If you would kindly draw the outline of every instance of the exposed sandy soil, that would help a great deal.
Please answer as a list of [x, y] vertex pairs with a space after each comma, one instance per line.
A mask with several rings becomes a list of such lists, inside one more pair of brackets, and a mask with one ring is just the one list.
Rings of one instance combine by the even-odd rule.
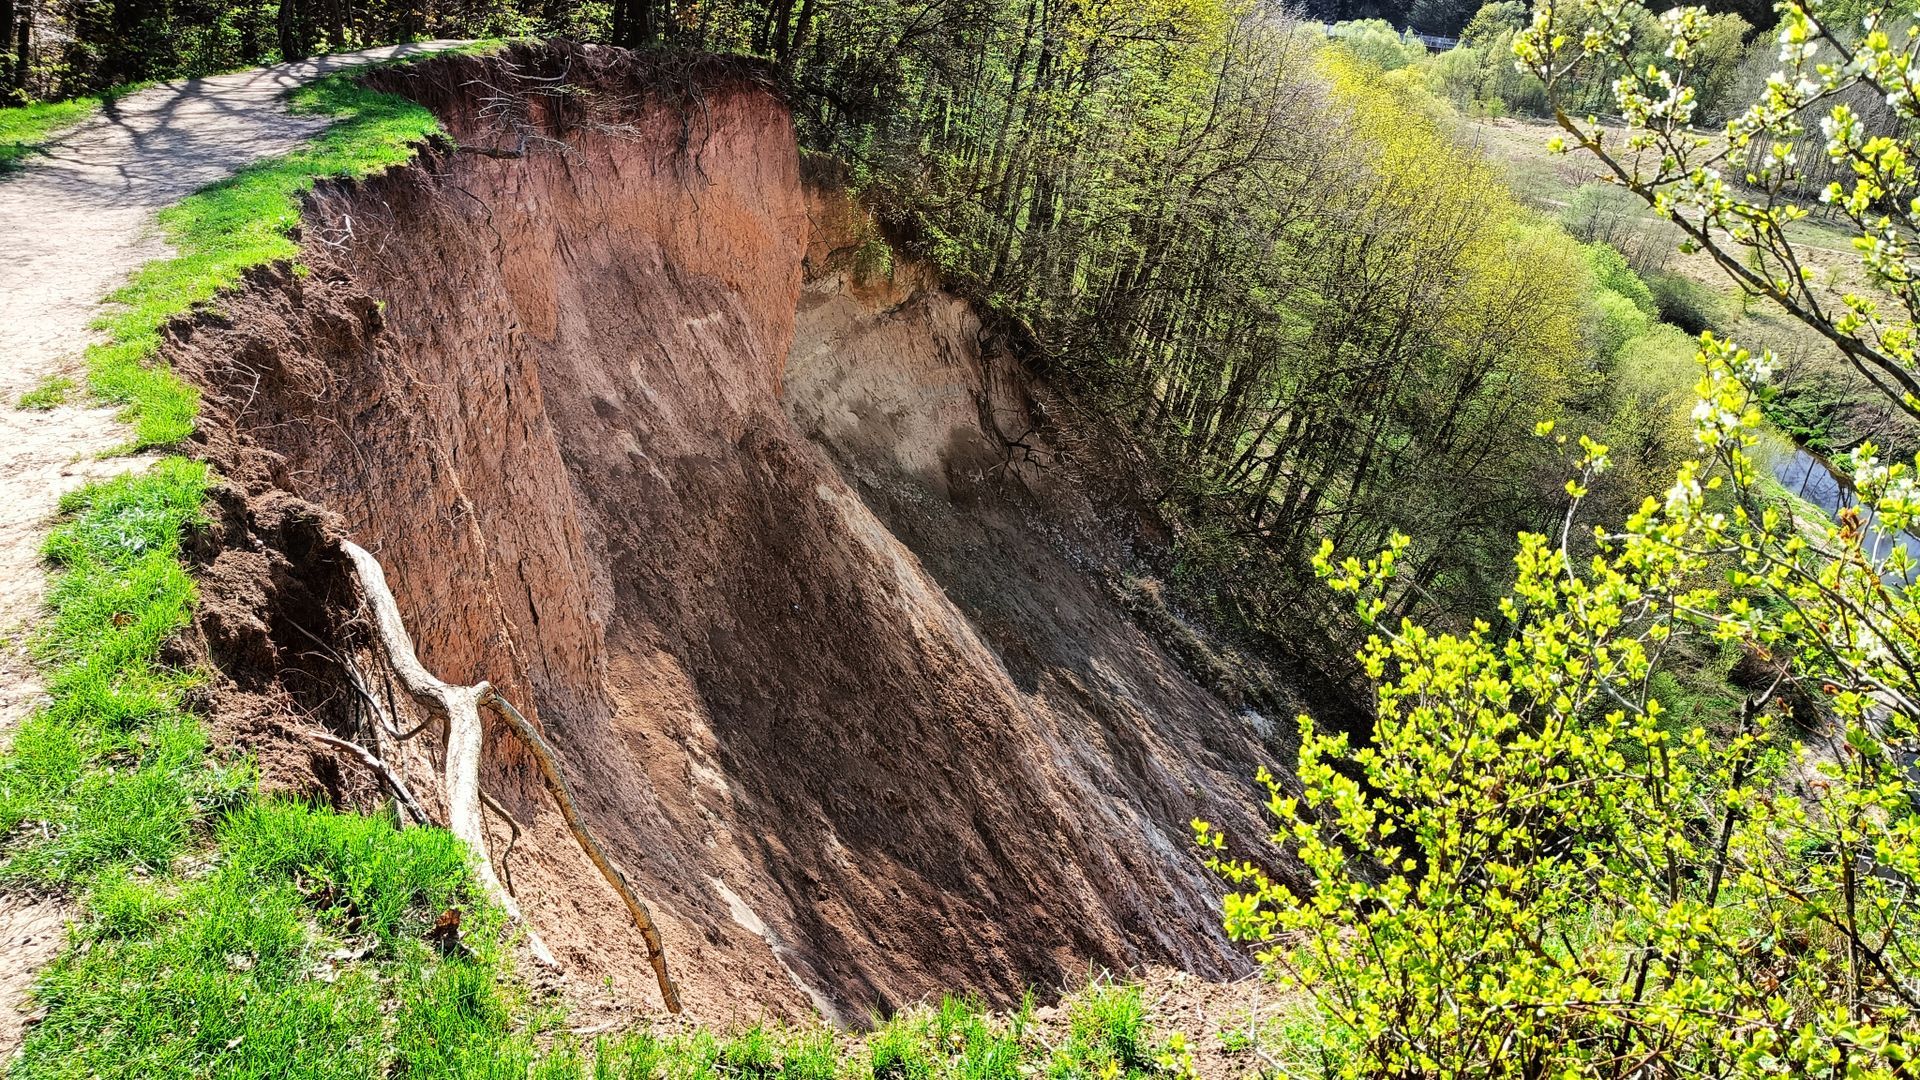
[[[1243, 974], [1247, 961], [1219, 932], [1213, 884], [1186, 841], [1195, 815], [1256, 835], [1249, 778], [1289, 752], [1191, 680], [1110, 599], [1104, 576], [1115, 546], [1046, 439], [1030, 377], [967, 307], [908, 261], [870, 281], [842, 257], [861, 242], [857, 209], [802, 177], [788, 112], [748, 68], [705, 62], [663, 71], [611, 50], [516, 51], [526, 75], [571, 79], [568, 96], [531, 95], [499, 61], [447, 60], [403, 88], [437, 110], [462, 145], [514, 145], [470, 87], [507, 90], [525, 129], [572, 147], [511, 160], [446, 152], [357, 186], [323, 190], [308, 209], [307, 235], [354, 238], [307, 248], [312, 274], [262, 273], [216, 317], [179, 328], [169, 354], [209, 395], [201, 450], [237, 483], [223, 504], [222, 543], [206, 552], [202, 637], [208, 659], [229, 673], [214, 715], [225, 736], [259, 754], [271, 783], [356, 800], [368, 787], [327, 755], [282, 739], [293, 718], [350, 733], [359, 719], [309, 632], [367, 660], [327, 537], [339, 528], [382, 558], [426, 664], [457, 683], [489, 678], [541, 724], [560, 753], [592, 826], [652, 902], [692, 1014], [708, 1019], [818, 1012], [849, 1025], [941, 989], [976, 988], [996, 999], [1158, 961], [1216, 978]], [[568, 842], [526, 762], [493, 730], [485, 782], [527, 832], [507, 866], [516, 894], [580, 997], [657, 1008], [636, 938], [613, 898]], [[439, 748], [421, 738], [396, 758], [431, 803]]]
[[40, 969], [53, 959], [65, 942], [67, 922], [73, 915], [72, 905], [60, 898], [0, 892], [0, 956], [5, 956], [5, 964], [0, 966], [0, 1061], [8, 1060], [22, 1042], [32, 1017], [23, 1009]]

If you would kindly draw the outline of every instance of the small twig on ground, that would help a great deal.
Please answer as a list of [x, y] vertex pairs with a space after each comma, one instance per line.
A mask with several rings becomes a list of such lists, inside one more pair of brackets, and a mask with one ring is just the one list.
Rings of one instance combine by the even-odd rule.
[[681, 1005], [677, 989], [667, 969], [662, 941], [647, 906], [633, 891], [625, 876], [586, 829], [550, 745], [516, 708], [496, 691], [491, 690], [482, 703], [493, 704], [533, 752], [564, 819], [577, 842], [621, 898], [641, 932], [665, 1005], [670, 1012], [680, 1013]]
[[495, 799], [482, 789], [480, 795], [483, 805], [494, 812], [507, 825], [510, 834], [508, 842], [499, 859], [501, 875], [509, 892], [514, 894], [515, 890], [511, 877], [510, 857], [520, 838], [521, 830], [509, 811]]

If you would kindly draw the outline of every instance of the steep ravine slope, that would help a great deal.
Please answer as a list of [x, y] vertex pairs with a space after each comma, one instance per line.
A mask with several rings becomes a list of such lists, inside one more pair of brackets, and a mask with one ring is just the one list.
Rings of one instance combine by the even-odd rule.
[[[1187, 679], [1080, 567], [1093, 516], [1033, 431], [1026, 377], [961, 302], [910, 263], [863, 276], [861, 216], [841, 193], [804, 180], [788, 111], [752, 69], [706, 59], [665, 71], [615, 51], [553, 48], [441, 61], [379, 79], [434, 109], [460, 144], [527, 149], [519, 158], [430, 150], [418, 165], [314, 197], [303, 225], [309, 273], [267, 272], [170, 343], [169, 356], [208, 393], [200, 448], [236, 485], [223, 504], [231, 543], [207, 574], [202, 627], [212, 660], [231, 677], [214, 702], [220, 730], [259, 756], [271, 782], [364, 799], [366, 781], [287, 733], [299, 718], [347, 730], [353, 696], [309, 634], [352, 652], [365, 641], [327, 537], [346, 534], [382, 558], [426, 664], [452, 681], [492, 680], [542, 726], [562, 755], [592, 825], [657, 908], [670, 959], [697, 1016], [822, 1010], [849, 1024], [941, 988], [977, 988], [999, 998], [1084, 977], [1089, 966], [1168, 961], [1209, 976], [1241, 970], [1185, 838], [1189, 819], [1205, 815], [1252, 836], [1251, 775], [1272, 756], [1245, 720]], [[521, 903], [575, 980], [646, 1002], [651, 978], [618, 903], [568, 842], [526, 762], [509, 748], [494, 753], [483, 781], [529, 829], [505, 863]], [[406, 767], [430, 795], [437, 750], [423, 746]]]

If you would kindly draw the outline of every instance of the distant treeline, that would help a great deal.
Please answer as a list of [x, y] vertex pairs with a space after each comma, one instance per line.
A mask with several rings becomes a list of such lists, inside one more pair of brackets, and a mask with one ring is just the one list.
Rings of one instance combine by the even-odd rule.
[[[814, 21], [839, 20], [868, 6], [856, 0], [718, 0], [595, 0], [584, 4], [554, 0], [0, 0], [0, 104], [75, 96], [148, 79], [198, 75], [346, 49], [430, 37], [553, 36], [634, 45], [676, 37], [767, 54], [793, 55], [802, 49]], [[1295, 16], [1328, 22], [1374, 20], [1431, 34], [1459, 36], [1473, 20], [1483, 0], [1316, 0], [1293, 8]], [[1747, 28], [1766, 28], [1775, 20], [1771, 5], [1761, 0], [1716, 0], [1707, 7], [1739, 17]], [[933, 2], [916, 8], [926, 26], [946, 25], [952, 8], [972, 5]]]

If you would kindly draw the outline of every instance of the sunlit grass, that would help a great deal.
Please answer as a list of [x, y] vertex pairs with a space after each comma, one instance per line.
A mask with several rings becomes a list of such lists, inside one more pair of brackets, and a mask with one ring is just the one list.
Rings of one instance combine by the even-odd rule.
[[105, 400], [125, 406], [124, 418], [134, 426], [134, 447], [166, 446], [190, 435], [198, 408], [198, 392], [156, 359], [165, 324], [239, 282], [247, 269], [298, 256], [293, 233], [299, 221], [300, 197], [321, 178], [365, 176], [410, 160], [412, 145], [439, 132], [437, 121], [423, 107], [399, 97], [364, 89], [345, 73], [322, 79], [293, 93], [290, 104], [295, 112], [339, 116], [343, 119], [301, 150], [255, 164], [161, 212], [160, 226], [179, 254], [144, 266], [127, 285], [107, 298], [116, 306], [96, 323], [108, 340], [87, 350], [90, 389]]
[[57, 133], [82, 121], [99, 109], [102, 99], [98, 97], [85, 97], [62, 101], [34, 103], [18, 107], [0, 108], [0, 178], [20, 167], [27, 159], [43, 150]]
[[48, 410], [65, 403], [76, 386], [73, 379], [64, 376], [48, 376], [32, 389], [22, 394], [15, 405], [22, 410]]

